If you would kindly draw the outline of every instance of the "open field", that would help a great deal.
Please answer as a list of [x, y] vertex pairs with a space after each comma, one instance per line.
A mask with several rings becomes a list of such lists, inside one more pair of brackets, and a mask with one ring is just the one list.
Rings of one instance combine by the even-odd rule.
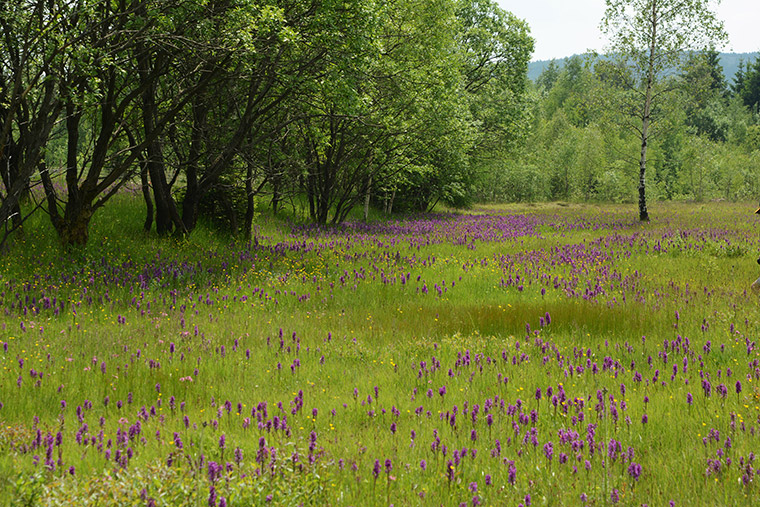
[[748, 287], [758, 274], [759, 221], [751, 204], [654, 205], [651, 224], [639, 224], [634, 206], [503, 206], [460, 215], [430, 215], [389, 222], [350, 223], [334, 230], [292, 225], [262, 217], [254, 243], [244, 246], [201, 229], [185, 244], [143, 237], [139, 210], [122, 201], [97, 217], [87, 251], [62, 255], [42, 225], [0, 263], [0, 503], [20, 505], [390, 505], [669, 505], [751, 505], [758, 494], [755, 452], [760, 452], [760, 304]]

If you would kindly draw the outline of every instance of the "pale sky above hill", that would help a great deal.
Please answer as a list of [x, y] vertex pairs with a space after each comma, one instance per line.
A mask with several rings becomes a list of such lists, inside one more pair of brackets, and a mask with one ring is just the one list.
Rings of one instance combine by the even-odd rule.
[[[527, 21], [536, 44], [532, 60], [547, 60], [583, 53], [591, 49], [603, 52], [606, 41], [601, 38], [599, 26], [605, 7], [605, 0], [497, 0], [502, 8]], [[729, 43], [720, 51], [742, 53], [760, 51], [760, 0], [723, 0], [716, 9], [719, 18], [723, 20], [729, 36]]]

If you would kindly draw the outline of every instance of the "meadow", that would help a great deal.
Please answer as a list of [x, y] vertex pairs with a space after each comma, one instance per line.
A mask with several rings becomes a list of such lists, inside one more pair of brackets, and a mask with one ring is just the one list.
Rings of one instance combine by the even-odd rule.
[[12, 505], [609, 505], [752, 505], [758, 494], [756, 451], [760, 452], [760, 301], [748, 288], [759, 273], [760, 223], [751, 204], [659, 204], [650, 207], [651, 223], [639, 224], [634, 206], [497, 206], [462, 214], [444, 213], [321, 228], [260, 215], [253, 242], [243, 244], [202, 226], [185, 243], [144, 236], [138, 209], [125, 197], [96, 217], [87, 249], [63, 253], [44, 223], [30, 223], [25, 238], [0, 260], [0, 503]]

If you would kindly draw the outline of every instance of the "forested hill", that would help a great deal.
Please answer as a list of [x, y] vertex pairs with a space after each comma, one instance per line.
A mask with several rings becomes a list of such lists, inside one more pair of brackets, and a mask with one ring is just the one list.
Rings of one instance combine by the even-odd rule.
[[[721, 53], [719, 57], [723, 70], [724, 75], [728, 83], [731, 83], [739, 67], [740, 60], [746, 62], [754, 61], [758, 56], [758, 52], [752, 53]], [[530, 80], [535, 81], [552, 60], [541, 60], [535, 61], [529, 63], [528, 72], [528, 76]], [[555, 59], [559, 67], [563, 67], [565, 63], [570, 57]]]

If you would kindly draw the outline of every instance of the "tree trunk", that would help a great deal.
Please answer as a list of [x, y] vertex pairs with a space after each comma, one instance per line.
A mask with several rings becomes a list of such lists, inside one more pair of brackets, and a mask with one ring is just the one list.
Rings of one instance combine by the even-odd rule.
[[147, 164], [143, 161], [141, 164], [140, 178], [141, 176], [141, 186], [142, 192], [146, 206], [146, 216], [143, 227], [145, 232], [150, 232], [154, 218], [154, 208], [150, 193], [150, 186], [148, 178], [148, 173]]
[[276, 216], [278, 212], [280, 200], [281, 200], [280, 191], [280, 177], [278, 176], [272, 179], [272, 187], [273, 191], [272, 198], [272, 211], [274, 216]]
[[206, 94], [202, 93], [195, 98], [192, 105], [193, 125], [192, 123], [190, 146], [186, 171], [186, 190], [182, 205], [182, 221], [187, 231], [192, 231], [197, 224], [198, 208], [201, 196], [199, 185], [199, 166], [205, 138], [208, 110], [206, 103]]
[[[154, 138], [146, 147], [146, 159], [145, 164], [152, 184], [155, 204], [155, 214], [156, 230], [159, 236], [165, 236], [171, 233], [173, 229], [173, 225], [171, 217], [170, 204], [171, 195], [164, 167], [163, 153], [158, 139], [155, 135], [155, 127], [156, 107], [154, 93], [154, 86], [146, 86], [142, 94], [142, 108], [143, 126], [146, 139]], [[142, 59], [142, 64], [147, 67], [141, 70], [141, 74], [147, 75], [149, 71], [148, 57]]]
[[182, 202], [182, 220], [185, 227], [188, 231], [192, 231], [195, 227], [197, 223], [198, 211], [198, 207], [200, 200], [200, 196], [197, 184], [197, 179], [189, 177], [189, 173], [197, 174], [188, 167], [188, 175], [185, 195]]
[[250, 160], [247, 164], [247, 168], [245, 185], [246, 197], [246, 210], [244, 228], [244, 239], [249, 242], [252, 238], [252, 224], [255, 213], [255, 204], [253, 186], [253, 164]]
[[[23, 223], [20, 204], [21, 196], [25, 191], [28, 192], [28, 179], [24, 181], [20, 181], [19, 170], [19, 155], [17, 146], [9, 135], [10, 139], [0, 157], [0, 173], [6, 193], [2, 201], [0, 219], [6, 228], [6, 235], [15, 230], [20, 230]], [[19, 187], [19, 183], [24, 187], [17, 192], [14, 187]], [[8, 226], [8, 217], [11, 221], [10, 229]]]
[[384, 214], [387, 215], [392, 214], [393, 205], [394, 197], [395, 199], [396, 188], [394, 187], [389, 196], [387, 192], [385, 193]]
[[654, 78], [654, 64], [656, 45], [656, 40], [658, 23], [657, 6], [657, 0], [652, 2], [651, 36], [650, 49], [644, 107], [642, 113], [641, 144], [641, 151], [639, 167], [639, 184], [638, 188], [639, 196], [639, 221], [649, 221], [649, 218], [646, 201], [646, 181], [645, 177], [646, 171], [648, 136], [649, 138], [649, 127], [651, 111], [652, 93]]
[[148, 163], [148, 170], [153, 190], [153, 196], [155, 203], [155, 214], [156, 230], [159, 236], [166, 236], [172, 232], [172, 223], [170, 217], [168, 198], [167, 191], [168, 183], [165, 177], [165, 173], [155, 164]]
[[89, 236], [88, 229], [93, 214], [93, 210], [88, 199], [69, 199], [66, 203], [63, 216], [59, 212], [57, 193], [44, 161], [40, 163], [39, 171], [48, 203], [48, 213], [61, 243], [64, 248], [75, 246], [80, 247], [86, 245]]
[[230, 228], [231, 235], [234, 237], [238, 237], [238, 225], [237, 214], [232, 201], [229, 196], [229, 192], [224, 192], [220, 192], [221, 197], [220, 202], [227, 216]]
[[371, 194], [372, 180], [372, 176], [370, 175], [365, 196], [364, 209], [364, 222], [368, 221], [369, 209]]
[[88, 205], [70, 206], [67, 205], [65, 215], [63, 220], [59, 225], [58, 232], [61, 242], [64, 247], [80, 247], [85, 246], [88, 240], [89, 231], [88, 233], [89, 224], [93, 215], [93, 212]]

